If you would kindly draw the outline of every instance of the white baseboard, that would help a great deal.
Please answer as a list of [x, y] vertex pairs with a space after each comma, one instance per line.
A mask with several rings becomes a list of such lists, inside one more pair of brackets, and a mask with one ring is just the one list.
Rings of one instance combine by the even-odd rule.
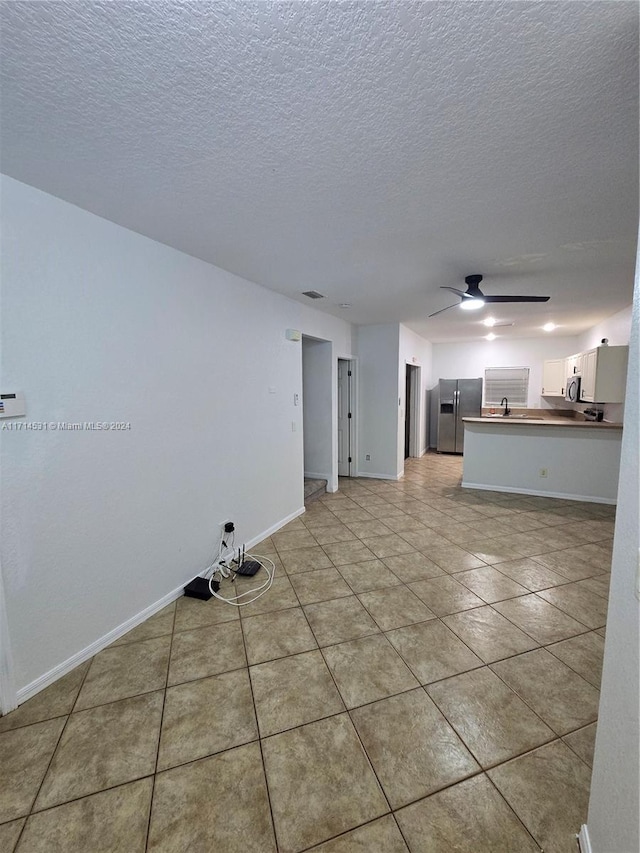
[[614, 505], [617, 503], [617, 499], [607, 497], [578, 495], [550, 491], [511, 487], [472, 483], [466, 482], [463, 480], [461, 484], [462, 488], [511, 493], [525, 495], [555, 498], [562, 500], [569, 500], [581, 502], [590, 502]]
[[267, 529], [258, 535], [250, 539], [246, 544], [247, 549], [251, 548], [256, 544], [271, 536], [288, 523], [301, 515], [305, 513], [305, 507], [303, 506]]
[[330, 481], [331, 477], [330, 475], [325, 473], [321, 473], [305, 472], [304, 474], [304, 478], [313, 479], [319, 479], [327, 481], [327, 483]]
[[377, 479], [397, 481], [401, 479], [403, 475], [401, 474], [393, 475], [377, 473], [372, 473], [358, 472], [355, 476], [359, 478], [373, 478]]
[[[187, 578], [176, 588], [123, 623], [25, 686], [19, 689], [14, 695], [18, 701], [11, 707], [3, 708], [2, 713], [7, 713], [32, 697], [108, 646], [182, 595], [184, 587], [195, 575], [189, 574]], [[276, 532], [289, 522], [305, 512], [304, 506], [245, 543], [248, 549]], [[11, 696], [6, 697], [11, 700]]]
[[39, 677], [16, 692], [19, 705], [23, 703], [93, 656], [182, 595], [184, 587], [191, 579], [192, 574], [181, 585], [106, 634]]
[[587, 825], [583, 824], [577, 836], [578, 844], [581, 853], [592, 853], [592, 848], [590, 842], [589, 834]]

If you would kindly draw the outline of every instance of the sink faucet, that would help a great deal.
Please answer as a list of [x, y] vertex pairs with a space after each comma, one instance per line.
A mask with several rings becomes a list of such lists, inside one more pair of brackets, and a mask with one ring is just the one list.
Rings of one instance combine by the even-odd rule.
[[505, 410], [504, 408], [503, 416], [507, 416], [509, 415], [511, 411], [508, 407], [508, 399], [505, 397], [503, 397], [500, 405], [504, 404]]

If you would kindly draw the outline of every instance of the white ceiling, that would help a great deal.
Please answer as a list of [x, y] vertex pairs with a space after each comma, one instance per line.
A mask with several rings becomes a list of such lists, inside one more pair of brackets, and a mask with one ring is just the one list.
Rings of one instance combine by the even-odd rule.
[[401, 321], [433, 341], [473, 338], [486, 333], [477, 315], [453, 309], [429, 321], [426, 315], [457, 301], [441, 284], [464, 288], [464, 275], [482, 272], [484, 292], [551, 295], [548, 305], [495, 306], [494, 316], [516, 325], [495, 331], [508, 337], [539, 335], [542, 322], [555, 320], [560, 334], [577, 334], [631, 303], [638, 218], [638, 4], [634, 2], [311, 2], [162, 2], [6, 2], [2, 3], [2, 171], [127, 227], [306, 303], [301, 291], [315, 288], [327, 297], [315, 306], [360, 324]]

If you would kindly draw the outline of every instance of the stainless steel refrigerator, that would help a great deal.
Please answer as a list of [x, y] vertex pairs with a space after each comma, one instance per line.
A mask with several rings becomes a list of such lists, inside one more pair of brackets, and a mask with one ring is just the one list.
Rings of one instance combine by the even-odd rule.
[[461, 418], [468, 417], [480, 417], [482, 404], [482, 379], [440, 379], [438, 388], [437, 403], [437, 452], [463, 453], [464, 439], [464, 425]]

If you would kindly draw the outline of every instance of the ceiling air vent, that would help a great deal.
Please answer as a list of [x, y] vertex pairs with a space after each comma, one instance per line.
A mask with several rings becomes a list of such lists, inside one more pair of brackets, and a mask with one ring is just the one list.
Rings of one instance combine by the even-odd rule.
[[304, 295], [311, 299], [320, 299], [325, 298], [324, 295], [314, 290], [310, 290], [310, 291], [303, 292], [302, 296], [303, 295]]

